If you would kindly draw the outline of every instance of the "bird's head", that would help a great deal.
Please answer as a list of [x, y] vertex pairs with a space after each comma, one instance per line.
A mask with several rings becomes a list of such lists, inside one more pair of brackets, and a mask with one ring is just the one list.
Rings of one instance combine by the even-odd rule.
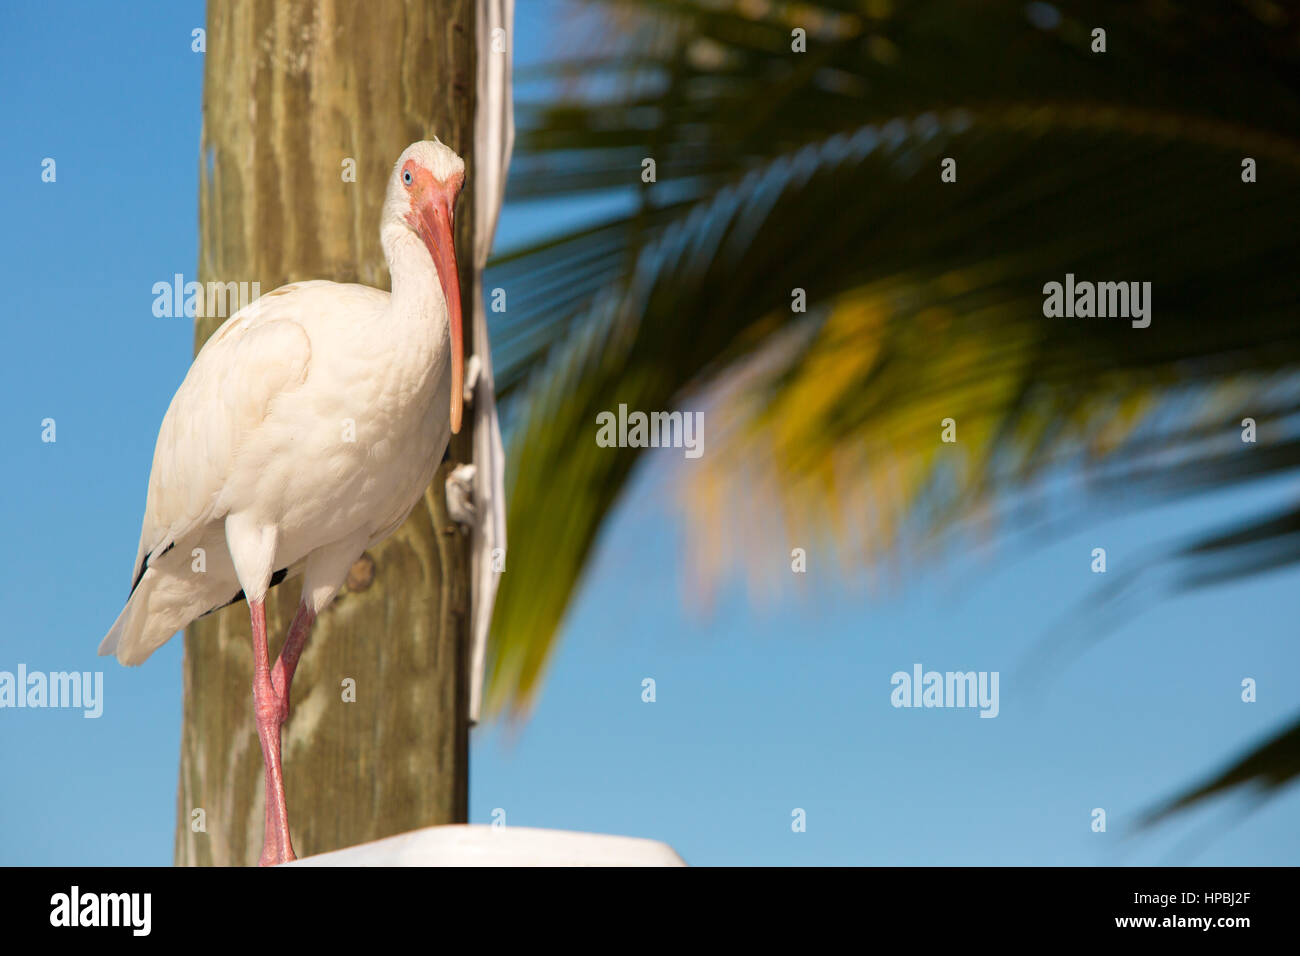
[[435, 139], [413, 143], [404, 150], [395, 165], [388, 188], [384, 213], [386, 225], [409, 229], [422, 241], [435, 266], [447, 306], [450, 337], [452, 371], [450, 421], [452, 433], [458, 432], [461, 424], [463, 397], [463, 351], [461, 298], [453, 235], [453, 208], [464, 183], [465, 162], [450, 148]]

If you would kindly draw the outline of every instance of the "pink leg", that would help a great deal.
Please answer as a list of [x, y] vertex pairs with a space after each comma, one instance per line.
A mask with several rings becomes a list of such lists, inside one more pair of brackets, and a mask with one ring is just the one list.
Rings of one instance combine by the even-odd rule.
[[254, 659], [254, 678], [253, 683], [256, 723], [264, 759], [265, 772], [266, 804], [264, 845], [259, 861], [260, 865], [271, 865], [295, 859], [290, 841], [281, 762], [280, 728], [282, 721], [280, 700], [272, 684], [267, 640], [264, 600], [250, 601], [250, 610]]
[[282, 722], [288, 719], [290, 686], [299, 660], [314, 623], [314, 613], [310, 611], [305, 603], [300, 602], [279, 657], [272, 671], [271, 678], [273, 686], [281, 702], [281, 718]]

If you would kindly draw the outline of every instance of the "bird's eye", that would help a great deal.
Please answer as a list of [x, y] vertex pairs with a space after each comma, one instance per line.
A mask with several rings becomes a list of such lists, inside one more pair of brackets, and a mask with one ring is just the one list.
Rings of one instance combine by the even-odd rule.
[[407, 186], [411, 185], [413, 180], [412, 175], [409, 169], [403, 171], [403, 181]]

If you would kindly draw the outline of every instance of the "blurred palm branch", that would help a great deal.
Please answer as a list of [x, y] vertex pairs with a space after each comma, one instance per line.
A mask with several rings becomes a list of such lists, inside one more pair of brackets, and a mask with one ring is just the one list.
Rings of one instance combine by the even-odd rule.
[[[596, 0], [575, 4], [566, 30], [573, 52], [524, 77], [546, 93], [519, 103], [521, 131], [510, 182], [511, 199], [612, 198], [619, 208], [601, 221], [498, 257], [492, 284], [512, 289], [510, 312], [494, 317], [494, 348], [508, 416], [510, 572], [501, 578], [490, 664], [490, 704], [521, 713], [532, 701], [601, 530], [642, 460], [642, 449], [596, 447], [596, 414], [609, 409], [708, 409], [708, 453], [681, 468], [693, 571], [702, 589], [742, 565], [760, 580], [788, 574], [790, 542], [827, 541], [844, 567], [872, 571], [924, 556], [962, 527], [1016, 527], [1035, 481], [1076, 473], [1101, 502], [1123, 494], [1153, 503], [1289, 473], [1300, 467], [1300, 357], [1294, 216], [1300, 196], [1300, 12], [1282, 3], [1070, 3], [721, 0]], [[1203, 587], [1300, 561], [1300, 506], [1257, 514], [1242, 526], [1198, 528], [1163, 554], [1178, 587]], [[1152, 326], [1135, 330], [1126, 319], [1044, 319], [1043, 283], [1077, 279], [1152, 282]], [[1300, 773], [1300, 721], [1150, 815], [1151, 819], [1236, 785], [1276, 789]], [[1242, 443], [1241, 420], [1255, 419], [1259, 443]], [[940, 442], [940, 421], [954, 419], [959, 442]], [[943, 158], [957, 159], [957, 182], [940, 182]], [[1093, 27], [1106, 29], [1107, 52], [1091, 52]], [[794, 29], [806, 30], [807, 53], [790, 52]], [[641, 183], [643, 159], [655, 159], [657, 182]], [[1258, 182], [1242, 182], [1244, 158], [1256, 161]], [[793, 289], [806, 291], [807, 312], [792, 311]]]

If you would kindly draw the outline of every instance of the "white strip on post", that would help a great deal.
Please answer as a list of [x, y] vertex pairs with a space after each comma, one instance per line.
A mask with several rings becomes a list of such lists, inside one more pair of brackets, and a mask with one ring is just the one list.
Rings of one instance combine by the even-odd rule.
[[480, 713], [487, 642], [497, 587], [498, 555], [505, 556], [506, 542], [504, 483], [504, 453], [498, 417], [482, 285], [484, 269], [489, 256], [504, 195], [514, 136], [512, 94], [513, 0], [478, 0], [476, 28], [479, 47], [474, 147], [472, 171], [475, 193], [473, 319], [473, 348], [478, 361], [478, 378], [473, 391], [473, 471], [470, 479], [475, 516], [471, 529], [470, 634], [471, 642], [469, 720], [477, 723]]

